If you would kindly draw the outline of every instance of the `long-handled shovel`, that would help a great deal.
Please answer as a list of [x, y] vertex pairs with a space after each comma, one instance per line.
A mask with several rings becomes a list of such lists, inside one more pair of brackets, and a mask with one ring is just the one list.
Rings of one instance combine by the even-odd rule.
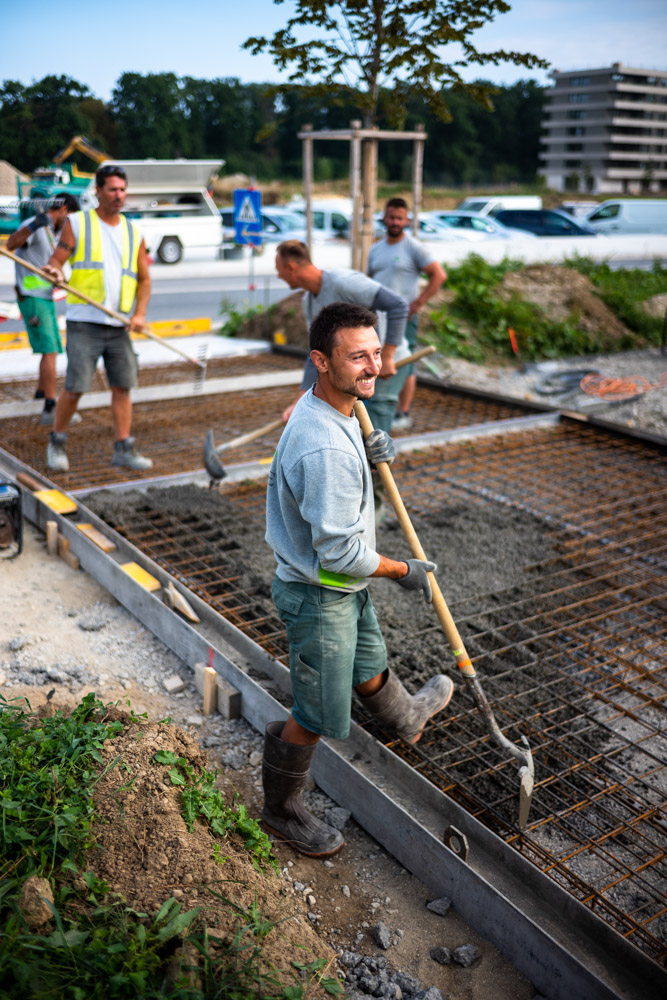
[[[203, 456], [204, 464], [210, 478], [209, 488], [212, 488], [227, 476], [223, 465], [217, 457], [223, 451], [244, 445], [281, 427], [284, 422], [281, 417], [256, 429], [216, 446], [212, 429], [208, 431], [204, 443]], [[420, 349], [396, 363], [396, 369], [417, 361], [435, 352], [435, 348], [431, 345]]]
[[[127, 325], [127, 318], [64, 282], [58, 281], [41, 269], [24, 260], [5, 248], [0, 247], [0, 252], [21, 266], [31, 271], [43, 279], [73, 295], [90, 305], [98, 309], [125, 326]], [[206, 366], [206, 360], [200, 360], [196, 359], [154, 334], [147, 327], [140, 331], [143, 335], [179, 355], [186, 360], [202, 369], [202, 379]]]
[[[503, 734], [498, 725], [447, 605], [433, 573], [428, 573], [432, 589], [432, 602], [453, 654], [471, 692], [478, 709], [485, 721], [490, 734], [497, 744], [522, 764], [519, 770], [520, 784], [519, 826], [522, 830], [527, 823], [534, 786], [534, 763], [527, 739], [521, 735], [522, 747], [514, 744]], [[377, 469], [414, 557], [421, 560], [427, 559], [395, 483], [388, 463], [378, 463]], [[365, 439], [373, 432], [373, 425], [362, 402], [358, 401], [353, 407]]]

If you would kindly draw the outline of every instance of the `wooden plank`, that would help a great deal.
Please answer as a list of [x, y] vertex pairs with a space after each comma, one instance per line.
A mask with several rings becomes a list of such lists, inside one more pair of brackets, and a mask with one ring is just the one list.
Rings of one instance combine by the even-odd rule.
[[77, 512], [78, 504], [70, 498], [57, 489], [40, 489], [34, 492], [34, 496], [44, 504], [59, 514], [65, 514]]
[[120, 565], [121, 569], [140, 585], [148, 591], [153, 592], [161, 588], [160, 582], [153, 576], [141, 567], [138, 563], [132, 561]]
[[58, 525], [56, 521], [50, 520], [46, 522], [47, 553], [51, 556], [58, 554]]
[[108, 553], [116, 550], [116, 545], [101, 532], [90, 523], [79, 523], [75, 526], [80, 531], [104, 552]]

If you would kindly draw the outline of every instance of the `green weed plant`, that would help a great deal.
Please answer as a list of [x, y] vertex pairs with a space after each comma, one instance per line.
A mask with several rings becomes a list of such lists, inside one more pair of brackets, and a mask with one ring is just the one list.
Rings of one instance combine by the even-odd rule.
[[[262, 943], [277, 925], [266, 918], [256, 903], [247, 910], [230, 901], [224, 901], [234, 913], [236, 929], [230, 941], [214, 937], [200, 919], [201, 907], [184, 912], [174, 897], [166, 900], [155, 915], [135, 911], [93, 872], [81, 870], [82, 855], [94, 844], [94, 787], [108, 768], [124, 765], [119, 756], [104, 765], [103, 744], [121, 734], [122, 721], [110, 719], [102, 703], [89, 693], [68, 717], [59, 712], [41, 719], [31, 709], [0, 699], [0, 1000], [197, 1000], [262, 998], [266, 1000], [305, 1000], [321, 989], [332, 995], [343, 993], [339, 981], [326, 975], [323, 960], [293, 964], [291, 986], [261, 963]], [[172, 782], [183, 787], [183, 814], [191, 830], [200, 818], [221, 838], [229, 830], [239, 833], [255, 864], [275, 865], [268, 839], [242, 806], [226, 807], [215, 785], [215, 773], [196, 774], [183, 758], [155, 761], [169, 767]], [[53, 892], [52, 920], [32, 930], [19, 903], [23, 882], [32, 875], [47, 879]]]

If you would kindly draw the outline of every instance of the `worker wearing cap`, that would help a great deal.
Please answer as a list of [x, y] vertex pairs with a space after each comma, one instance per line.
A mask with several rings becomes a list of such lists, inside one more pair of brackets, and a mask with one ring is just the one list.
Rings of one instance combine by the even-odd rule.
[[67, 349], [68, 363], [65, 388], [58, 399], [47, 454], [47, 467], [57, 471], [67, 471], [70, 463], [66, 452], [67, 428], [82, 394], [89, 390], [99, 357], [103, 358], [111, 393], [111, 409], [115, 443], [111, 464], [139, 471], [152, 468], [152, 461], [136, 451], [131, 431], [132, 412], [130, 390], [137, 382], [137, 362], [130, 338], [130, 331], [140, 332], [144, 327], [151, 286], [146, 248], [138, 227], [121, 213], [127, 193], [127, 176], [122, 168], [108, 163], [96, 171], [97, 208], [73, 215], [65, 224], [56, 248], [45, 270], [59, 281], [63, 281], [62, 268], [68, 259], [73, 270], [69, 285], [124, 318], [116, 319], [68, 292], [67, 301]]
[[[446, 279], [446, 273], [425, 247], [406, 232], [409, 222], [407, 202], [401, 198], [392, 198], [387, 202], [383, 219], [386, 230], [386, 237], [372, 246], [369, 253], [367, 269], [368, 275], [407, 299], [409, 306], [409, 316], [406, 328], [406, 338], [410, 352], [416, 349], [419, 311], [438, 291]], [[409, 411], [416, 388], [416, 378], [411, 365], [406, 367], [403, 382], [397, 395], [397, 407], [391, 426], [392, 430], [407, 430], [411, 425]], [[421, 272], [429, 277], [428, 283], [420, 293], [419, 284]]]
[[[57, 318], [53, 295], [53, 284], [16, 263], [16, 291], [18, 303], [33, 353], [41, 355], [35, 399], [45, 400], [40, 422], [44, 425], [52, 425], [55, 403], [56, 369], [56, 356], [63, 350], [57, 322]], [[57, 235], [62, 229], [69, 213], [79, 211], [79, 202], [70, 194], [65, 192], [55, 197], [45, 210], [27, 219], [8, 239], [7, 249], [26, 262], [40, 268], [47, 264], [54, 250]]]
[[386, 649], [368, 590], [369, 578], [385, 577], [432, 600], [429, 572], [436, 569], [435, 563], [415, 559], [397, 560], [376, 552], [373, 490], [369, 463], [391, 462], [396, 451], [387, 432], [376, 429], [365, 442], [352, 408], [358, 399], [370, 403], [384, 362], [375, 313], [356, 304], [337, 302], [321, 309], [309, 329], [310, 357], [318, 378], [296, 404], [281, 437], [271, 466], [267, 492], [267, 541], [278, 561], [272, 595], [288, 636], [293, 707], [286, 722], [271, 722], [266, 727], [263, 764], [264, 807], [261, 815], [268, 829], [306, 855], [322, 858], [332, 854], [344, 845], [340, 832], [307, 812], [301, 796], [319, 737], [343, 739], [349, 735], [352, 694], [355, 690], [365, 710], [383, 727], [410, 743], [417, 743], [428, 720], [447, 705], [453, 693], [453, 682], [443, 674], [435, 676], [411, 696], [388, 666]]

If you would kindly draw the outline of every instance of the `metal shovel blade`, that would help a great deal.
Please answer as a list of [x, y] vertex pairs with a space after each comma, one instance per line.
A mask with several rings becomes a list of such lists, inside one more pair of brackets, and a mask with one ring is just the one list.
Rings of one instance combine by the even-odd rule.
[[533, 795], [534, 785], [534, 764], [531, 752], [526, 739], [522, 737], [527, 752], [526, 763], [519, 769], [520, 785], [519, 820], [519, 827], [521, 830], [525, 829], [527, 823]]
[[214, 443], [213, 432], [210, 428], [205, 439], [203, 453], [204, 465], [211, 479], [211, 485], [224, 479], [227, 475], [223, 466], [218, 457], [217, 451]]

